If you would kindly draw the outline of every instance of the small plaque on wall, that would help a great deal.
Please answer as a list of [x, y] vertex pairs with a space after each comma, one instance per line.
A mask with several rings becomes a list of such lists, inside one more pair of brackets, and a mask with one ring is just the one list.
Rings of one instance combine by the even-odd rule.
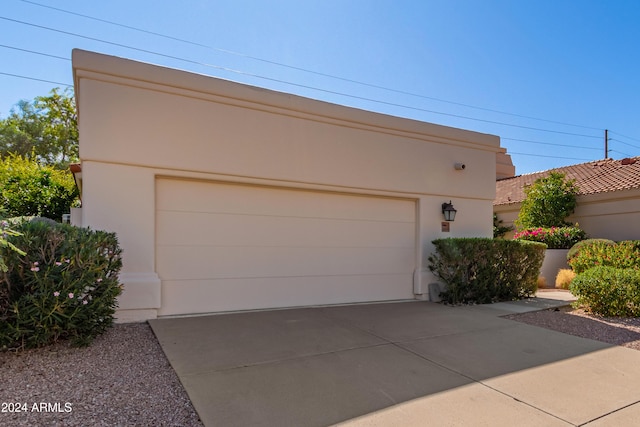
[[450, 223], [445, 221], [444, 221], [441, 223], [442, 227], [442, 232], [449, 232], [450, 230]]

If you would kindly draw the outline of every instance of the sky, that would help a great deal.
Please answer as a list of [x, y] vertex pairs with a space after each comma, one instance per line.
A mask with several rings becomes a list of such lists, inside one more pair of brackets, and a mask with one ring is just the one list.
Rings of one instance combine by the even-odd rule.
[[615, 159], [640, 155], [640, 3], [636, 0], [382, 0], [111, 0], [102, 2], [81, 0], [3, 0], [0, 16], [0, 118], [5, 118], [17, 102], [48, 94], [51, 89], [73, 84], [71, 50], [78, 48], [184, 70], [371, 111], [497, 135], [512, 158], [518, 175], [605, 158], [605, 129], [609, 129], [608, 156]]

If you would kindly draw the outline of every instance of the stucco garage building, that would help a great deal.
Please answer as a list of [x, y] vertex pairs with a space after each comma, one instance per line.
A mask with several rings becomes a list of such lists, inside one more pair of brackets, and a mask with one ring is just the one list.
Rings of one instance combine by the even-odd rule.
[[[499, 137], [374, 113], [77, 49], [72, 55], [79, 118], [82, 195], [81, 225], [117, 232], [125, 256], [121, 279], [126, 288], [120, 299], [119, 320], [137, 320], [159, 316], [311, 305], [426, 298], [432, 278], [426, 262], [433, 238], [492, 235], [492, 202], [495, 195], [496, 157], [501, 151]], [[448, 232], [443, 227], [442, 204], [451, 200], [458, 213]], [[456, 163], [465, 163], [464, 169], [454, 167]]]

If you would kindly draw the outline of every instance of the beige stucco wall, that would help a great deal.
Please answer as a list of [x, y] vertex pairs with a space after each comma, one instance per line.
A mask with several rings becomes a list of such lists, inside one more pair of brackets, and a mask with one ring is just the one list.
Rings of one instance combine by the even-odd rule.
[[[416, 200], [417, 212], [416, 248], [418, 258], [414, 281], [416, 298], [423, 298], [434, 279], [427, 269], [426, 258], [436, 237], [491, 236], [492, 201], [495, 196], [496, 155], [500, 150], [498, 137], [350, 108], [198, 75], [84, 51], [74, 50], [73, 57], [75, 87], [78, 106], [83, 186], [82, 225], [117, 232], [124, 253], [122, 279], [126, 289], [120, 300], [119, 319], [134, 320], [155, 317], [162, 300], [160, 281], [155, 268], [155, 184], [157, 176], [189, 178], [408, 198]], [[459, 212], [448, 233], [441, 232], [441, 204], [450, 200]], [[454, 163], [465, 162], [465, 170], [455, 170]]]
[[[568, 222], [577, 223], [593, 238], [605, 238], [617, 241], [622, 240], [631, 240], [640, 239], [640, 189], [634, 189], [589, 195], [578, 196], [575, 213], [568, 218]], [[515, 204], [494, 206], [494, 212], [498, 213], [498, 218], [504, 220], [503, 225], [513, 225], [513, 221], [517, 218], [520, 207], [520, 203]], [[511, 237], [514, 233], [509, 233], [506, 237]]]
[[503, 150], [496, 154], [496, 179], [500, 179], [514, 177], [516, 174], [516, 170], [514, 166], [510, 155], [506, 153], [506, 149], [501, 149]]
[[578, 203], [575, 213], [568, 220], [576, 222], [594, 238], [607, 238], [613, 240], [633, 240], [640, 239], [640, 189], [629, 190], [583, 196], [578, 197]]

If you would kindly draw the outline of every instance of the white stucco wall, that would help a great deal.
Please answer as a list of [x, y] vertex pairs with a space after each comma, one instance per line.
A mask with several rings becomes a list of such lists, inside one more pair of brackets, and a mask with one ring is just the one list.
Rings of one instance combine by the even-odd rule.
[[[498, 137], [345, 107], [204, 76], [75, 49], [73, 56], [75, 87], [78, 106], [83, 188], [82, 225], [116, 232], [124, 252], [121, 279], [125, 286], [118, 313], [120, 320], [135, 320], [155, 317], [162, 302], [161, 287], [155, 264], [155, 184], [157, 176], [265, 185], [415, 199], [417, 208], [415, 293], [417, 298], [425, 298], [428, 283], [435, 281], [425, 263], [433, 240], [440, 237], [491, 236], [492, 201], [495, 196], [496, 154], [501, 151]], [[453, 201], [458, 213], [449, 233], [441, 232], [441, 203]], [[466, 164], [464, 171], [453, 168], [458, 161]]]

